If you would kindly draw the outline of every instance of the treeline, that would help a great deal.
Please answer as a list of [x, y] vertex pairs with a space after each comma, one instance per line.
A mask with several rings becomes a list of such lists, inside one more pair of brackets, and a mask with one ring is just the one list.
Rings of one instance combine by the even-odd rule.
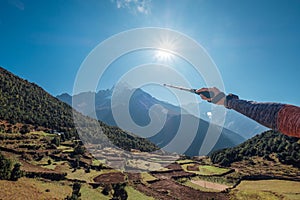
[[259, 156], [265, 159], [271, 160], [270, 154], [275, 154], [280, 162], [286, 164], [290, 164], [296, 167], [300, 168], [300, 139], [298, 138], [290, 137], [282, 134], [278, 132], [271, 131], [267, 131], [263, 133], [258, 135], [257, 135], [238, 146], [237, 147], [225, 149], [214, 152], [210, 155], [211, 161], [216, 164], [219, 164], [223, 166], [230, 166], [234, 162], [243, 160], [248, 159], [253, 156]]
[[[64, 133], [61, 135], [63, 141], [74, 137], [79, 139], [78, 130], [80, 131], [80, 139], [94, 143], [98, 143], [105, 144], [103, 133], [108, 137], [113, 144], [125, 150], [136, 149], [143, 151], [152, 151], [157, 149], [157, 147], [146, 139], [135, 137], [116, 127], [111, 127], [103, 123], [85, 116], [77, 112], [73, 112], [72, 107], [52, 96], [37, 85], [29, 82], [20, 78], [0, 67], [0, 120], [6, 120], [13, 131], [14, 124], [19, 123], [24, 124], [19, 131], [25, 134], [30, 131], [29, 127], [42, 127], [46, 128], [50, 131], [53, 130]], [[76, 124], [77, 130], [75, 127], [73, 116], [78, 120], [78, 124]], [[3, 132], [7, 132], [7, 127], [0, 127]]]

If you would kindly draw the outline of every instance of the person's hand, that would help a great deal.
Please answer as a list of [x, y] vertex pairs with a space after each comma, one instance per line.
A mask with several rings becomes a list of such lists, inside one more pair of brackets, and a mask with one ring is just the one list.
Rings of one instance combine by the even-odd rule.
[[[196, 93], [200, 93], [200, 94], [199, 94], [202, 99], [215, 104], [220, 105], [224, 105], [225, 103], [226, 95], [217, 88], [215, 87], [211, 87], [213, 88], [202, 88], [197, 90]], [[210, 98], [206, 97], [203, 94], [202, 96], [201, 92], [213, 92], [214, 94], [214, 96]]]

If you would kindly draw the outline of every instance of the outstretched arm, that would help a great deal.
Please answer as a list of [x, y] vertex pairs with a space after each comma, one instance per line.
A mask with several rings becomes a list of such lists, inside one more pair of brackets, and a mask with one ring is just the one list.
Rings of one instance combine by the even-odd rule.
[[[284, 134], [295, 137], [300, 137], [300, 107], [295, 106], [286, 104], [274, 103], [260, 103], [252, 101], [248, 101], [239, 99], [237, 95], [229, 94], [216, 102], [213, 98], [208, 98], [202, 95], [200, 95], [202, 99], [212, 102], [218, 105], [223, 105], [227, 108], [232, 109], [256, 121], [261, 124], [274, 130], [277, 130]], [[202, 88], [196, 91], [198, 92], [205, 91], [209, 91], [214, 92], [215, 96], [222, 92], [216, 88]]]

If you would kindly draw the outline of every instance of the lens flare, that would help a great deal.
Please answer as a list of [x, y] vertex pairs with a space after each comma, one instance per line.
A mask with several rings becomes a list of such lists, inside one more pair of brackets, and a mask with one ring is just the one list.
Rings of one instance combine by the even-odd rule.
[[155, 54], [154, 58], [159, 61], [171, 61], [174, 56], [174, 55], [166, 51], [162, 50], [157, 50], [155, 53]]

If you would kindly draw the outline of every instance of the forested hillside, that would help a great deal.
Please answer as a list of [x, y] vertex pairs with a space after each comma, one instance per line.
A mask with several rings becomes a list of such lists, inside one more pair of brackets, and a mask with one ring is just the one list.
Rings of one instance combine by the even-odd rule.
[[[133, 148], [145, 151], [152, 151], [158, 148], [146, 139], [136, 137], [116, 127], [110, 127], [103, 123], [84, 116], [78, 112], [74, 112], [70, 106], [54, 97], [37, 85], [29, 82], [20, 78], [0, 67], [0, 121], [7, 121], [10, 127], [18, 122], [24, 125], [21, 127], [42, 127], [49, 130], [57, 130], [66, 133], [67, 139], [73, 136], [77, 136], [73, 118], [73, 113], [79, 121], [83, 134], [80, 136], [86, 136], [83, 140], [91, 142], [96, 142], [102, 139], [100, 133], [104, 133], [112, 142], [123, 149], [129, 150]], [[2, 122], [0, 130], [7, 132], [7, 127]], [[100, 123], [96, 127], [95, 124]]]
[[219, 164], [223, 166], [230, 166], [231, 163], [238, 161], [245, 160], [251, 157], [256, 156], [262, 157], [265, 159], [271, 160], [270, 155], [273, 154], [277, 157], [280, 162], [286, 164], [290, 164], [296, 167], [300, 168], [300, 139], [298, 138], [290, 137], [274, 131], [267, 131], [250, 139], [238, 146], [237, 147], [220, 150], [215, 152], [210, 155], [212, 162]]
[[46, 92], [40, 87], [33, 83], [31, 83], [16, 76], [4, 69], [0, 68], [0, 118], [8, 121], [12, 124], [19, 122], [26, 124], [31, 124], [38, 125], [49, 128], [58, 129], [62, 127], [73, 127], [72, 112], [71, 107], [64, 103], [51, 96], [50, 94]]

